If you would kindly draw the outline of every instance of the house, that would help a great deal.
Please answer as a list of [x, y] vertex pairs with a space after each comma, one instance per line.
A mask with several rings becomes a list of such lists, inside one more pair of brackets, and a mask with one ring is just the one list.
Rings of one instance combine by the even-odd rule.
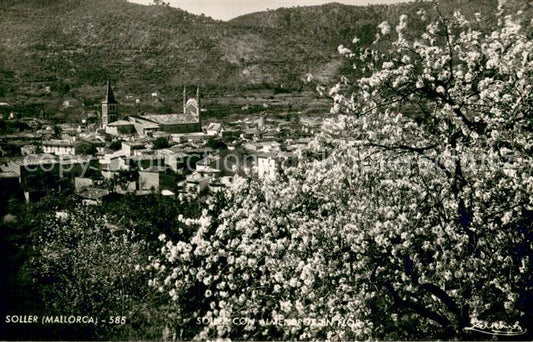
[[115, 156], [108, 159], [109, 160], [103, 159], [100, 160], [100, 167], [102, 175], [105, 179], [112, 179], [120, 173], [118, 172], [125, 170], [129, 170], [129, 165], [128, 165], [124, 156]]
[[278, 131], [270, 131], [266, 132], [261, 136], [265, 139], [274, 139], [280, 136], [280, 132]]
[[89, 188], [93, 186], [94, 184], [94, 180], [90, 178], [84, 177], [75, 177], [74, 180], [74, 187], [76, 191], [80, 190], [84, 188]]
[[141, 136], [151, 136], [156, 132], [160, 131], [160, 126], [156, 123], [151, 122], [135, 116], [130, 116], [129, 119], [133, 124], [135, 129], [136, 133]]
[[95, 118], [99, 116], [98, 112], [96, 111], [86, 111], [88, 112], [84, 112], [85, 117], [88, 118]]
[[135, 141], [123, 141], [122, 144], [121, 149], [124, 153], [124, 154], [128, 156], [139, 155], [139, 151], [145, 149], [145, 144], [141, 142]]
[[223, 173], [223, 171], [219, 169], [215, 168], [203, 168], [203, 169], [196, 172], [202, 177], [208, 178], [211, 182], [219, 181], [218, 180], [221, 176]]
[[82, 199], [82, 203], [86, 205], [96, 205], [101, 203], [103, 198], [109, 195], [109, 190], [105, 189], [95, 188], [93, 179], [82, 177], [77, 177], [74, 179], [75, 187], [75, 191], [78, 196]]
[[[22, 158], [12, 160], [8, 163], [0, 167], [0, 172], [9, 172], [10, 175], [16, 175], [24, 191], [24, 195], [27, 201], [38, 199], [50, 189], [62, 190], [63, 186], [71, 186], [69, 179], [85, 175], [91, 166], [97, 160], [90, 157], [72, 157], [74, 158], [59, 157], [47, 154], [39, 154], [37, 155], [29, 155]], [[62, 179], [67, 181], [59, 181]]]
[[109, 191], [105, 189], [93, 188], [84, 188], [77, 191], [77, 195], [81, 198], [82, 198], [82, 203], [85, 205], [96, 205], [101, 204], [102, 200], [103, 199], [107, 196], [109, 195]]
[[259, 146], [255, 143], [251, 142], [247, 142], [243, 144], [242, 145], [242, 146], [245, 150], [253, 152], [257, 151], [260, 146], [258, 147]]
[[209, 148], [197, 148], [186, 147], [182, 151], [186, 156], [183, 163], [185, 171], [196, 171], [196, 163], [200, 160], [204, 158], [208, 155], [213, 153], [213, 150]]
[[215, 193], [221, 191], [226, 188], [232, 186], [234, 180], [234, 176], [222, 176], [211, 180], [209, 183], [208, 188], [210, 192]]
[[[129, 166], [133, 168], [142, 170], [154, 167], [162, 167], [165, 172], [166, 170], [166, 166], [164, 162], [164, 158], [158, 154], [142, 154], [140, 155], [135, 155], [128, 158], [129, 162]], [[154, 152], [153, 150], [148, 152]]]
[[258, 154], [257, 157], [256, 170], [258, 178], [268, 180], [275, 180], [278, 176], [281, 169], [294, 165], [298, 161], [295, 155], [289, 152], [280, 152], [278, 153], [266, 153]]
[[181, 147], [175, 146], [165, 149], [157, 150], [155, 154], [163, 159], [164, 165], [171, 169], [174, 173], [183, 173], [185, 168], [186, 159], [188, 155], [182, 151]]
[[261, 117], [255, 121], [256, 125], [258, 129], [263, 129], [265, 125], [265, 119], [263, 116]]
[[197, 173], [193, 173], [187, 177], [185, 181], [180, 182], [178, 185], [183, 188], [185, 192], [193, 194], [199, 194], [203, 191], [207, 189], [209, 184], [210, 178], [204, 177]]
[[210, 123], [209, 125], [204, 127], [203, 129], [204, 131], [207, 135], [216, 136], [221, 136], [223, 131], [222, 126], [220, 123]]
[[210, 155], [196, 162], [196, 171], [201, 171], [209, 169], [221, 169], [222, 167], [222, 159], [220, 156], [216, 155]]
[[82, 141], [74, 142], [67, 140], [57, 140], [53, 139], [51, 140], [43, 141], [42, 146], [44, 153], [58, 155], [58, 156], [75, 155], [82, 155], [88, 149], [90, 144]]
[[133, 122], [128, 121], [124, 120], [118, 120], [107, 124], [105, 128], [105, 132], [108, 134], [116, 136], [127, 135], [132, 135], [136, 134], [136, 129]]
[[141, 190], [159, 191], [160, 187], [160, 183], [161, 175], [165, 175], [164, 174], [167, 168], [159, 166], [155, 166], [145, 169], [139, 171], [139, 185], [138, 189]]
[[134, 175], [134, 173], [129, 173], [130, 169], [127, 157], [125, 156], [115, 155], [117, 156], [112, 156], [108, 159], [100, 159], [100, 167], [102, 176], [107, 180], [117, 180], [118, 176], [122, 175], [120, 182], [114, 182], [114, 191], [121, 194], [128, 193], [132, 193], [136, 191], [137, 187], [137, 180]]
[[210, 138], [205, 133], [201, 132], [194, 132], [190, 133], [177, 133], [171, 134], [171, 137], [172, 141], [179, 143], [191, 142], [202, 143], [208, 140]]
[[281, 145], [279, 142], [275, 141], [262, 141], [257, 143], [257, 151], [269, 153], [267, 152], [277, 152], [281, 151]]
[[241, 130], [233, 128], [234, 129], [230, 129], [224, 128], [222, 132], [222, 137], [226, 139], [234, 139], [239, 137], [242, 132], [241, 131]]
[[105, 140], [99, 136], [92, 134], [91, 135], [87, 135], [82, 138], [82, 141], [87, 143], [95, 147], [97, 151], [97, 153], [104, 153], [105, 148], [106, 144]]
[[152, 134], [152, 137], [156, 139], [159, 138], [167, 138], [167, 140], [170, 140], [171, 134], [166, 132], [161, 131], [157, 131]]
[[240, 144], [239, 143], [235, 141], [232, 141], [226, 144], [227, 145], [227, 149], [231, 151], [235, 151], [238, 146], [240, 146]]
[[275, 154], [271, 153], [267, 154], [261, 154], [257, 155], [257, 161], [256, 170], [259, 178], [264, 179], [275, 180], [277, 176], [279, 168], [279, 162], [277, 159]]
[[254, 129], [245, 129], [245, 130], [241, 132], [240, 138], [244, 140], [258, 140], [261, 136], [261, 132], [258, 131], [260, 130]]
[[232, 185], [234, 181], [235, 177], [236, 176], [224, 176], [220, 178], [220, 182], [223, 186], [228, 187]]
[[81, 132], [81, 127], [74, 127], [66, 124], [62, 124], [64, 125], [61, 125], [61, 139], [64, 140], [76, 141], [78, 136]]
[[43, 129], [35, 131], [37, 132], [35, 133], [39, 135], [44, 139], [49, 139], [54, 135], [54, 131], [51, 126], [47, 126]]
[[14, 158], [7, 162], [0, 165], [0, 172], [14, 172], [19, 178], [23, 176], [26, 172], [30, 172], [37, 171], [41, 165], [47, 165], [41, 169], [46, 169], [52, 171], [54, 167], [48, 168], [47, 166], [49, 165], [53, 165], [57, 163], [58, 157], [53, 155], [45, 154], [36, 154], [34, 155], [30, 155], [23, 157], [18, 158]]
[[235, 169], [237, 168], [239, 163], [238, 156], [234, 154], [230, 155], [227, 155], [223, 157], [217, 154], [218, 155], [209, 155], [200, 160], [196, 162], [196, 172], [197, 172], [204, 176], [209, 176], [211, 179], [215, 176], [231, 176], [235, 173]]

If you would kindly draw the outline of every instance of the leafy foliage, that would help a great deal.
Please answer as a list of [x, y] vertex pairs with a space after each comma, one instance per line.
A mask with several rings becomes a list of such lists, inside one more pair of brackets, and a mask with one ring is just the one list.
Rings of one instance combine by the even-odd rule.
[[[149, 256], [159, 251], [155, 242], [159, 234], [164, 233], [175, 239], [188, 239], [191, 233], [185, 225], [179, 226], [176, 220], [170, 219], [182, 214], [192, 218], [198, 215], [197, 203], [177, 200], [154, 195], [146, 196], [117, 196], [108, 199], [98, 206], [83, 206], [75, 196], [67, 197], [62, 193], [51, 193], [35, 203], [22, 203], [11, 200], [5, 208], [5, 212], [15, 214], [14, 219], [2, 222], [1, 229], [3, 279], [5, 283], [3, 314], [26, 312], [37, 315], [81, 315], [98, 316], [105, 324], [33, 325], [21, 329], [21, 325], [8, 325], [1, 328], [2, 337], [7, 339], [45, 337], [49, 339], [78, 339], [82, 337], [87, 340], [148, 339], [161, 339], [169, 309], [167, 299], [151, 292], [147, 285], [150, 275], [140, 268], [149, 262]], [[109, 324], [109, 317], [126, 317], [125, 324]]]
[[[147, 246], [142, 240], [136, 241], [134, 232], [120, 229], [109, 224], [104, 216], [97, 210], [84, 207], [78, 207], [56, 218], [51, 216], [35, 244], [39, 252], [33, 260], [32, 267], [39, 278], [35, 280], [41, 284], [42, 299], [50, 315], [62, 315], [66, 313], [95, 316], [107, 321], [109, 317], [126, 316], [127, 326], [110, 326], [106, 324], [93, 327], [96, 331], [89, 335], [104, 337], [118, 333], [122, 336], [127, 336], [129, 326], [139, 320], [147, 311], [147, 304], [151, 298], [142, 285], [146, 282], [146, 275], [132, 270], [134, 265], [146, 262]], [[72, 335], [79, 336], [80, 330]], [[76, 327], [83, 330], [83, 325]]]

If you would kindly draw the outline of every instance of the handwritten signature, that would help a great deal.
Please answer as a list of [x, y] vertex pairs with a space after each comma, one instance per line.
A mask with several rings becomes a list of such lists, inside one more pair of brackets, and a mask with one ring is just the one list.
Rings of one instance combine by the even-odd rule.
[[498, 336], [518, 336], [526, 333], [528, 329], [523, 329], [517, 321], [513, 326], [507, 323], [502, 321], [494, 322], [476, 321], [472, 322], [472, 326], [464, 328], [464, 330], [474, 331], [486, 334]]

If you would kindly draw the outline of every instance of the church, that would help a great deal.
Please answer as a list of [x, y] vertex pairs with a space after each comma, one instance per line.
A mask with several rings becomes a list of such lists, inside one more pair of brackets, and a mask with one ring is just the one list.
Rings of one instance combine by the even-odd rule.
[[145, 113], [129, 116], [127, 120], [118, 120], [118, 102], [115, 100], [111, 86], [108, 81], [106, 93], [102, 106], [102, 125], [105, 129], [107, 133], [115, 135], [136, 133], [142, 136], [148, 136], [156, 132], [179, 133], [184, 133], [201, 132], [201, 113], [200, 90], [198, 86], [196, 89], [196, 96], [192, 98], [187, 98], [187, 90], [184, 86], [183, 93], [183, 113], [159, 114], [155, 114]]
[[114, 95], [109, 81], [108, 80], [106, 90], [106, 94], [104, 99], [102, 102], [102, 126], [105, 127], [110, 123], [114, 122], [118, 120], [118, 104], [114, 97]]

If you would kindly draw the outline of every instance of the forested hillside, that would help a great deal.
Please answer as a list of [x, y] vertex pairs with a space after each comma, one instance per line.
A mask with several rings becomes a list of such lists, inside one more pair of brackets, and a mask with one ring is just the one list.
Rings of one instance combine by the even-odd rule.
[[[102, 86], [108, 79], [114, 84], [119, 96], [130, 94], [137, 96], [155, 91], [170, 96], [179, 95], [179, 89], [184, 85], [200, 85], [205, 88], [229, 91], [245, 88], [283, 87], [298, 90], [305, 86], [309, 75], [313, 75], [313, 83], [308, 87], [314, 89], [314, 83], [332, 83], [342, 71], [343, 63], [337, 52], [337, 46], [357, 36], [365, 41], [370, 41], [375, 33], [375, 26], [385, 19], [393, 20], [400, 14], [431, 5], [410, 3], [391, 6], [356, 7], [337, 4], [274, 10], [246, 15], [227, 22], [218, 21], [166, 6], [144, 6], [130, 3], [125, 0], [100, 0], [82, 1], [60, 0], [34, 1], [7, 0], [0, 3], [0, 76], [0, 100], [11, 103], [49, 103], [69, 96], [89, 104], [100, 100]], [[445, 12], [456, 7], [457, 3], [467, 12], [478, 11], [490, 12], [491, 2], [467, 2], [450, 0], [441, 5]]]

